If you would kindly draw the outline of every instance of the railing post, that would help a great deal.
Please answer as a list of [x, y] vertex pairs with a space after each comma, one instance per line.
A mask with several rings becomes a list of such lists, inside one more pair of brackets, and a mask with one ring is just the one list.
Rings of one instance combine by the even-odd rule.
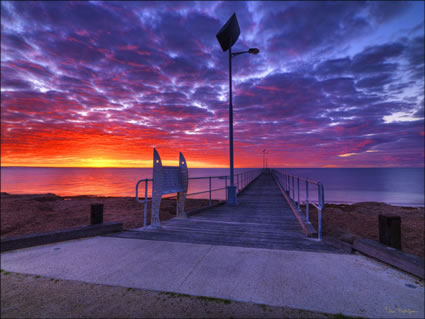
[[284, 190], [285, 190], [284, 178], [283, 177], [282, 173], [279, 171], [277, 171], [277, 173], [281, 181], [281, 184]]
[[319, 208], [318, 211], [318, 217], [319, 221], [318, 238], [319, 242], [322, 238], [322, 208]]
[[290, 178], [288, 174], [287, 176], [286, 179], [287, 177], [288, 191], [287, 191], [289, 198], [290, 196]]
[[145, 179], [145, 191], [144, 208], [144, 217], [143, 228], [147, 227], [146, 226], [147, 212], [147, 205], [148, 201], [147, 197], [148, 191], [148, 179]]
[[291, 186], [289, 182], [289, 176], [287, 173], [285, 177], [286, 179], [286, 191], [289, 195], [289, 191], [291, 188]]
[[284, 174], [284, 178], [286, 186], [286, 191], [288, 194], [289, 189], [288, 176], [287, 174]]
[[307, 179], [306, 182], [306, 219], [308, 223], [310, 223], [309, 218], [309, 185]]
[[297, 206], [300, 211], [300, 188], [299, 177], [297, 177], [297, 199], [298, 197]]
[[211, 176], [209, 176], [209, 206], [211, 206]]
[[287, 193], [289, 188], [287, 187], [289, 187], [288, 184], [288, 178], [286, 173], [285, 172], [284, 176], [286, 187], [286, 189]]
[[227, 184], [227, 176], [225, 176], [225, 194], [226, 202], [228, 199]]
[[320, 241], [322, 238], [322, 213], [324, 198], [323, 191], [323, 187], [321, 183], [319, 181], [318, 186], [318, 240]]
[[292, 200], [295, 200], [295, 197], [294, 188], [295, 190], [294, 183], [295, 185], [294, 180], [294, 176], [292, 176]]

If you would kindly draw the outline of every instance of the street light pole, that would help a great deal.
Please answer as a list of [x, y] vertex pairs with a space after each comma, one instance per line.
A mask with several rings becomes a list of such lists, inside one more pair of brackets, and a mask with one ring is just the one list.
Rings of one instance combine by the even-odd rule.
[[[230, 143], [229, 147], [230, 151], [230, 187], [232, 188], [231, 192], [233, 192], [233, 188], [235, 187], [234, 182], [234, 165], [233, 142], [233, 116], [232, 93], [232, 54], [231, 45], [229, 48], [229, 135]], [[235, 194], [231, 194], [235, 197], [231, 199], [230, 204], [237, 204], [236, 190], [235, 189]]]
[[232, 93], [232, 57], [245, 53], [258, 54], [259, 50], [256, 48], [251, 48], [247, 51], [232, 53], [232, 47], [238, 39], [240, 32], [239, 25], [235, 13], [234, 13], [216, 35], [218, 41], [223, 51], [229, 50], [229, 133], [230, 167], [230, 186], [227, 187], [227, 205], [237, 205], [237, 200], [236, 187], [234, 183], [234, 160], [233, 137], [233, 116]]

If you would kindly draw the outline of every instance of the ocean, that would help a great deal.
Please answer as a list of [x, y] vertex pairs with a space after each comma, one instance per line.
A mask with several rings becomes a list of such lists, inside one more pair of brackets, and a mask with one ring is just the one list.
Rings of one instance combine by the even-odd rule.
[[[352, 203], [370, 201], [383, 202], [394, 205], [403, 206], [424, 206], [424, 168], [292, 168], [290, 169], [278, 169], [288, 173], [321, 182], [324, 186], [326, 203]], [[135, 196], [135, 186], [138, 180], [152, 177], [152, 168], [44, 168], [22, 167], [1, 167], [1, 191], [13, 194], [31, 194], [54, 193], [61, 196], [87, 195], [110, 196]], [[229, 170], [224, 168], [190, 168], [188, 177], [217, 176], [228, 175]], [[189, 193], [209, 190], [209, 179], [189, 180]], [[224, 199], [224, 179], [211, 178], [212, 189], [220, 189], [212, 193], [212, 199]], [[208, 198], [209, 193], [189, 196], [193, 198]], [[235, 174], [252, 169], [242, 168], [236, 168]], [[143, 198], [144, 187], [141, 183], [140, 191]], [[311, 199], [315, 196], [314, 189], [311, 189]], [[301, 195], [303, 187], [301, 182]]]

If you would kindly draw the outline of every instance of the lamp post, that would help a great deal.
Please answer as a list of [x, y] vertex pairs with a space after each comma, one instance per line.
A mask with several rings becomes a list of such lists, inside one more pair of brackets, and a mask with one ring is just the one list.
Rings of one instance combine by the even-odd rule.
[[227, 205], [237, 205], [237, 200], [236, 187], [234, 183], [234, 163], [233, 140], [233, 116], [232, 93], [232, 58], [245, 53], [256, 54], [260, 53], [258, 48], [251, 48], [246, 51], [232, 53], [232, 47], [239, 37], [240, 31], [238, 22], [235, 13], [234, 13], [216, 35], [217, 38], [223, 51], [229, 51], [229, 139], [230, 175], [230, 186], [227, 187]]

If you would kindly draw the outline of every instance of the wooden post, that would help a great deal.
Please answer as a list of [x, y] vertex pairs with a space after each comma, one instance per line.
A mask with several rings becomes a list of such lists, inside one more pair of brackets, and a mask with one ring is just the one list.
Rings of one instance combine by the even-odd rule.
[[99, 204], [99, 203], [97, 204], [92, 204], [91, 207], [91, 225], [99, 224], [103, 224], [103, 212], [104, 204]]
[[382, 244], [395, 248], [402, 250], [401, 243], [401, 220], [400, 216], [389, 216], [379, 215], [379, 240]]

